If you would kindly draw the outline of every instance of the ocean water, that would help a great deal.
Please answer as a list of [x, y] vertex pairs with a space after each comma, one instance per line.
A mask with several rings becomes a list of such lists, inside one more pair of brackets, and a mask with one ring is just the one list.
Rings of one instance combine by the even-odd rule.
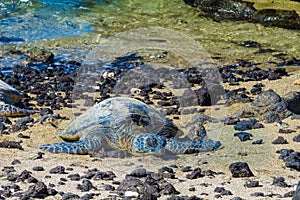
[[[255, 58], [259, 62], [266, 60], [266, 54], [254, 54], [259, 49], [241, 47], [240, 43], [244, 41], [254, 41], [259, 43], [262, 49], [270, 49], [273, 51], [287, 54], [291, 57], [299, 58], [300, 52], [300, 45], [299, 41], [300, 35], [299, 31], [272, 27], [264, 27], [258, 24], [239, 22], [215, 22], [209, 19], [202, 17], [200, 11], [185, 4], [183, 0], [104, 0], [0, 0], [0, 45], [6, 45], [12, 43], [30, 43], [38, 41], [44, 42], [48, 47], [53, 48], [59, 45], [62, 49], [71, 47], [74, 49], [80, 49], [83, 43], [93, 43], [97, 42], [97, 38], [111, 38], [110, 45], [110, 51], [112, 55], [119, 55], [119, 50], [112, 47], [118, 44], [118, 34], [125, 35], [121, 33], [134, 33], [136, 29], [149, 28], [162, 28], [156, 33], [158, 42], [160, 36], [167, 39], [169, 34], [174, 31], [172, 36], [183, 34], [190, 39], [196, 41], [200, 47], [209, 53], [211, 57], [220, 57], [227, 60], [244, 59], [251, 59]], [[256, 8], [272, 8], [295, 9], [298, 13], [300, 10], [300, 2], [285, 1], [254, 0]], [[130, 49], [138, 47], [139, 40], [144, 39], [147, 31], [139, 36], [135, 34], [133, 43], [127, 42], [124, 47]], [[173, 39], [175, 46], [180, 46], [185, 47], [176, 51], [177, 54], [185, 54], [188, 44], [181, 38]], [[83, 38], [88, 38], [87, 41], [82, 42]], [[194, 57], [192, 54], [187, 57]]]
[[85, 9], [81, 1], [50, 1], [18, 0], [9, 0], [5, 1], [0, 1], [0, 24], [0, 35], [10, 38], [12, 37], [16, 38], [20, 38], [28, 42], [36, 40], [71, 36], [78, 35], [82, 33], [91, 31], [94, 29], [83, 21], [79, 19], [76, 12]]

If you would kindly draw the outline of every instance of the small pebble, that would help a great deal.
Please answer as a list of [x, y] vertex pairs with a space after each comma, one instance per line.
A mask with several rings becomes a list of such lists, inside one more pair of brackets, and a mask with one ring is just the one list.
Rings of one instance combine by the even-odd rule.
[[29, 177], [28, 178], [27, 182], [30, 183], [37, 183], [39, 181], [37, 179], [31, 176]]
[[201, 174], [202, 170], [199, 168], [195, 168], [191, 173], [192, 174], [188, 174], [187, 173], [186, 178], [191, 179], [196, 179], [204, 176], [205, 175]]
[[224, 124], [227, 125], [233, 125], [239, 122], [240, 120], [237, 118], [227, 118], [224, 120]]
[[192, 171], [192, 170], [190, 166], [186, 166], [182, 168], [181, 171], [183, 172], [187, 172]]
[[287, 140], [285, 139], [281, 136], [280, 136], [271, 143], [273, 144], [288, 144]]
[[66, 193], [62, 195], [62, 200], [71, 200], [80, 199], [80, 196], [76, 194], [70, 193], [71, 192], [67, 193]]
[[128, 175], [132, 176], [137, 177], [145, 177], [147, 174], [147, 172], [145, 168], [138, 168], [134, 170]]
[[225, 196], [228, 195], [232, 195], [232, 192], [229, 190], [225, 190], [220, 193], [220, 194]]
[[165, 172], [174, 173], [173, 169], [169, 167], [163, 167], [159, 169], [160, 174], [161, 173]]
[[31, 169], [34, 171], [44, 171], [44, 168], [41, 166], [36, 166]]
[[289, 134], [297, 131], [294, 130], [288, 129], [287, 129], [279, 129], [279, 131], [278, 132], [282, 134]]
[[91, 181], [87, 180], [83, 180], [81, 185], [80, 183], [77, 187], [77, 189], [81, 190], [82, 192], [86, 192], [91, 190], [92, 189], [96, 189], [93, 185]]
[[291, 187], [285, 182], [285, 178], [283, 177], [273, 177], [273, 181], [272, 185], [278, 186], [281, 187]]
[[12, 165], [21, 164], [21, 162], [17, 159], [13, 160], [11, 163]]
[[250, 188], [257, 187], [261, 186], [259, 184], [259, 181], [247, 181], [244, 185], [244, 186]]
[[234, 197], [229, 200], [244, 200], [242, 198], [238, 197]]
[[225, 189], [224, 187], [216, 187], [214, 190], [214, 192], [220, 193], [226, 190]]
[[248, 154], [247, 153], [243, 153], [239, 152], [238, 155], [241, 156], [247, 156]]
[[299, 134], [295, 136], [294, 136], [292, 140], [295, 142], [300, 142], [300, 134]]
[[57, 166], [57, 167], [50, 169], [49, 172], [51, 174], [66, 174], [65, 169], [65, 167], [61, 166]]
[[264, 193], [260, 192], [253, 192], [255, 193], [251, 193], [250, 196], [261, 197], [265, 196], [264, 195]]
[[115, 189], [115, 187], [111, 185], [107, 184], [104, 186], [104, 189], [107, 191], [114, 191]]
[[260, 140], [257, 140], [251, 143], [254, 144], [263, 144], [263, 140], [262, 139], [258, 139]]
[[26, 135], [25, 135], [21, 133], [20, 133], [16, 136], [23, 139], [29, 139], [31, 137]]
[[79, 181], [81, 179], [80, 175], [76, 173], [77, 174], [72, 174], [68, 175], [68, 178], [73, 181]]
[[238, 132], [234, 134], [234, 136], [239, 138], [241, 142], [242, 141], [251, 140], [252, 134], [251, 134], [247, 132]]

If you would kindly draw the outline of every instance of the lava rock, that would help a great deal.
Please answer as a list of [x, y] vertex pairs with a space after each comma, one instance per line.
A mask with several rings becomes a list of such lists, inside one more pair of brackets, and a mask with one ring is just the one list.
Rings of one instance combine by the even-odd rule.
[[240, 121], [241, 120], [237, 118], [233, 118], [229, 117], [230, 118], [225, 118], [223, 121], [225, 125], [233, 125]]
[[285, 181], [284, 177], [273, 177], [273, 181], [272, 185], [275, 185], [281, 187], [290, 187]]
[[282, 134], [289, 134], [297, 131], [294, 130], [288, 129], [287, 129], [279, 129], [279, 131], [278, 132]]
[[233, 135], [237, 137], [241, 140], [240, 141], [252, 140], [251, 139], [251, 138], [253, 135], [247, 132], [238, 132]]
[[229, 200], [243, 200], [243, 199], [239, 197], [235, 197], [231, 199]]
[[145, 168], [139, 168], [137, 169], [136, 169], [129, 174], [130, 176], [139, 177], [146, 177], [147, 176], [147, 172]]
[[182, 168], [181, 171], [183, 172], [187, 172], [192, 171], [191, 166], [186, 166]]
[[273, 144], [288, 144], [287, 140], [280, 136], [271, 143]]
[[244, 103], [251, 102], [252, 100], [248, 95], [248, 91], [247, 93], [246, 88], [240, 88], [238, 89], [233, 90], [229, 91], [226, 91], [226, 92], [223, 96], [226, 101], [226, 105], [231, 105], [235, 103]]
[[260, 187], [259, 182], [260, 181], [249, 181], [245, 183], [244, 186], [250, 188], [256, 187]]
[[180, 192], [176, 190], [174, 186], [170, 183], [166, 181], [163, 181], [160, 186], [161, 188], [161, 193], [165, 195], [175, 195], [180, 194]]
[[24, 194], [24, 196], [26, 196], [34, 198], [44, 198], [48, 196], [49, 196], [49, 195], [46, 185], [42, 182], [37, 182], [37, 183], [29, 187], [27, 191]]
[[31, 169], [34, 171], [44, 171], [44, 168], [41, 166], [36, 166]]
[[199, 168], [195, 168], [192, 172], [191, 174], [187, 174], [186, 177], [186, 178], [191, 179], [196, 179], [204, 176], [205, 175], [201, 174], [202, 170]]
[[62, 195], [62, 200], [69, 200], [80, 199], [80, 196], [76, 194], [75, 194], [68, 192], [70, 193], [66, 193]]
[[272, 90], [270, 89], [260, 93], [256, 98], [251, 104], [251, 105], [244, 107], [236, 113], [235, 112], [234, 118], [251, 118], [256, 117], [268, 123], [270, 123], [283, 120], [292, 114], [292, 112], [287, 109], [287, 103], [276, 93]]
[[300, 199], [300, 180], [297, 185], [297, 187], [292, 199], [292, 200], [296, 200]]
[[31, 137], [23, 134], [24, 133], [19, 133], [17, 136], [18, 138], [29, 139]]
[[263, 197], [264, 195], [264, 193], [260, 192], [253, 192], [255, 193], [251, 193], [250, 196], [259, 197]]
[[49, 172], [51, 174], [66, 174], [65, 169], [65, 167], [61, 166], [57, 166], [57, 167], [50, 169]]
[[94, 187], [91, 181], [87, 180], [83, 180], [81, 185], [80, 183], [77, 187], [77, 189], [81, 190], [82, 192], [86, 192], [91, 190], [92, 189], [96, 189], [96, 187]]
[[79, 181], [81, 178], [79, 174], [77, 172], [76, 174], [72, 174], [68, 175], [68, 178], [73, 181]]
[[257, 140], [251, 143], [254, 144], [263, 144], [263, 140], [262, 139], [258, 139], [260, 140]]
[[238, 177], [249, 177], [254, 176], [247, 163], [245, 162], [234, 162], [236, 163], [232, 163], [229, 167], [230, 172], [231, 172], [233, 177], [237, 178]]
[[30, 178], [31, 176], [32, 178], [31, 173], [32, 172], [25, 170], [23, 170], [17, 177], [17, 181], [20, 182], [24, 182], [25, 180]]
[[300, 134], [299, 134], [295, 136], [294, 136], [292, 140], [295, 142], [300, 142]]
[[284, 100], [287, 104], [287, 109], [296, 114], [300, 114], [300, 92], [293, 92], [294, 91], [287, 93], [284, 97], [283, 96]]
[[2, 170], [2, 172], [7, 173], [15, 172], [16, 171], [13, 166], [4, 166]]
[[300, 29], [300, 18], [296, 11], [280, 10], [270, 9], [266, 9], [258, 10], [253, 7], [254, 3], [246, 2], [238, 0], [227, 0], [223, 1], [205, 0], [184, 0], [185, 3], [191, 6], [199, 8], [203, 11], [202, 15], [211, 18], [216, 21], [220, 21], [229, 20], [236, 21], [243, 20], [249, 22], [260, 23], [265, 26], [274, 26], [283, 28], [294, 29]]
[[238, 122], [234, 125], [234, 129], [237, 130], [242, 131], [254, 129], [261, 128], [263, 128], [263, 125], [262, 124], [257, 122], [258, 121], [254, 119], [250, 119], [248, 120], [242, 120]]
[[15, 148], [21, 150], [23, 150], [23, 147], [21, 146], [21, 142], [9, 141], [2, 141], [4, 142], [0, 142], [0, 148]]
[[13, 160], [11, 163], [12, 165], [21, 164], [21, 163], [22, 162], [17, 159]]
[[276, 153], [280, 153], [280, 155], [279, 159], [283, 160], [285, 162], [285, 166], [289, 168], [296, 169], [294, 170], [300, 171], [300, 152], [296, 152], [292, 149], [282, 149], [278, 151], [276, 151]]

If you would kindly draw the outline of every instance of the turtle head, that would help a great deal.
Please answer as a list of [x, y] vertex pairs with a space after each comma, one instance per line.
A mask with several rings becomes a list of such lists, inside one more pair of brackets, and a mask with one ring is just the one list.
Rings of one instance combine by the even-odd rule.
[[157, 135], [158, 134], [152, 134], [148, 133], [150, 134], [141, 134], [136, 136], [133, 141], [132, 149], [132, 153], [160, 153], [163, 148], [165, 147], [167, 142], [165, 137]]

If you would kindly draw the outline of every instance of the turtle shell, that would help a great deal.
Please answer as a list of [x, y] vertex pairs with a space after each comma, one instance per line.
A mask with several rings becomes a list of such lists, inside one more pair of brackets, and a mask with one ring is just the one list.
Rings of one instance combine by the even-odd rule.
[[7, 104], [13, 104], [21, 101], [22, 95], [21, 93], [9, 85], [4, 82], [0, 80], [0, 97], [1, 101], [2, 101]]
[[[121, 140], [120, 136], [125, 137], [129, 137], [136, 134], [154, 133], [169, 138], [173, 137], [177, 134], [178, 128], [169, 120], [162, 115], [162, 114], [140, 101], [132, 98], [122, 97], [113, 97], [115, 98], [110, 98], [103, 101], [91, 108], [81, 115], [67, 126], [65, 130], [60, 133], [61, 137], [66, 140], [79, 140], [93, 137], [97, 137], [97, 134], [107, 134], [108, 138], [110, 138], [111, 142], [116, 143]], [[96, 126], [99, 131], [87, 131], [92, 127]]]

